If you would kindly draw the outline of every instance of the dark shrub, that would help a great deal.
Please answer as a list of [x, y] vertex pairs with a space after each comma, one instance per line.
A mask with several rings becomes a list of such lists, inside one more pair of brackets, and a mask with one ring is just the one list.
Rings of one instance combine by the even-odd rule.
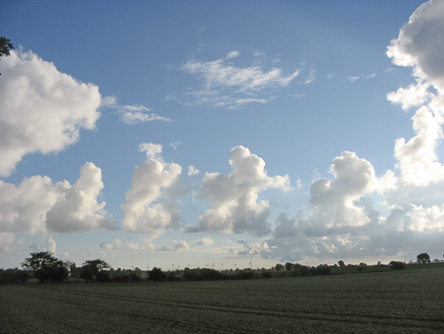
[[327, 275], [331, 274], [331, 269], [328, 265], [324, 264], [325, 265], [318, 265], [317, 268], [316, 268], [319, 275]]
[[405, 267], [404, 263], [399, 261], [392, 261], [389, 263], [389, 267], [392, 269], [397, 270], [403, 270]]
[[160, 268], [154, 267], [150, 272], [149, 270], [148, 280], [151, 280], [157, 282], [166, 280], [166, 275]]
[[96, 276], [97, 281], [102, 283], [111, 282], [111, 278], [109, 272], [107, 271], [99, 271], [97, 274], [97, 278]]
[[135, 272], [131, 272], [131, 274], [129, 276], [131, 282], [140, 282], [142, 280], [140, 276]]
[[250, 279], [254, 278], [254, 272], [250, 269], [246, 269], [241, 271], [240, 272], [239, 274], [241, 279]]
[[261, 278], [272, 278], [272, 273], [269, 271], [263, 271], [261, 274]]
[[364, 271], [365, 268], [367, 268], [367, 264], [362, 262], [362, 264], [361, 262], [358, 266], [358, 271], [360, 272]]
[[0, 284], [21, 284], [26, 282], [30, 279], [29, 278], [28, 274], [24, 271], [20, 270], [16, 269], [5, 269], [7, 270], [0, 269]]
[[303, 276], [309, 276], [311, 275], [311, 271], [309, 267], [307, 266], [301, 265], [299, 269], [300, 269], [300, 275]]
[[184, 274], [184, 278], [187, 280], [192, 281], [196, 281], [200, 279], [200, 275], [198, 274], [199, 268], [195, 269], [193, 269], [185, 268]]

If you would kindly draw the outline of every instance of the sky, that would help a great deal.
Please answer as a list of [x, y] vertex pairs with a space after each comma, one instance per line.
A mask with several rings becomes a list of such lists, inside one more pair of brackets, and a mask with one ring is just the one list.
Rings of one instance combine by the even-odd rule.
[[16, 49], [0, 62], [0, 268], [17, 267], [30, 252], [49, 251], [80, 266], [86, 260], [102, 258], [115, 268], [163, 268], [208, 267], [218, 269], [273, 266], [277, 263], [333, 264], [342, 259], [347, 263], [403, 261], [415, 260], [418, 253], [426, 252], [434, 259], [442, 259], [444, 251], [444, 151], [442, 146], [444, 115], [444, 1], [393, 0], [389, 1], [316, 0], [312, 1], [22, 1], [0, 0], [0, 34], [10, 39]]

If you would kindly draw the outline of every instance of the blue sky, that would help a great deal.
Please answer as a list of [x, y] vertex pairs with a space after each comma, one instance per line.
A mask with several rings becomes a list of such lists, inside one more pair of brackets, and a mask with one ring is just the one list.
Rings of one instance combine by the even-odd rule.
[[17, 50], [0, 61], [1, 166], [0, 207], [0, 267], [16, 267], [30, 251], [47, 250], [79, 264], [89, 259], [101, 257], [115, 267], [145, 267], [212, 266], [216, 268], [240, 266], [270, 267], [277, 262], [321, 263], [402, 260], [412, 260], [421, 252], [429, 252], [432, 258], [440, 258], [443, 252], [441, 243], [444, 221], [442, 147], [444, 59], [442, 2], [401, 0], [380, 2], [346, 1], [186, 1], [97, 1], [91, 2], [1, 1], [0, 33], [10, 39]]

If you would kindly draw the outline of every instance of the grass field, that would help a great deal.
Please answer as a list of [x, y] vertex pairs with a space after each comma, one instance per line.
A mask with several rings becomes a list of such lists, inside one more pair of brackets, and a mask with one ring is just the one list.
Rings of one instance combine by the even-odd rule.
[[229, 281], [115, 284], [35, 284], [0, 286], [0, 333], [313, 333], [444, 333], [444, 266], [418, 267], [414, 269], [376, 273], [271, 279]]

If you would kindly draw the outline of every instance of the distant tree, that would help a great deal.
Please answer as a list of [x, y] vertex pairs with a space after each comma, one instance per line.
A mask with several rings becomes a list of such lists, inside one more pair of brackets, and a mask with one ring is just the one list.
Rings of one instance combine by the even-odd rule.
[[296, 262], [293, 266], [293, 270], [291, 274], [291, 276], [301, 276], [301, 266], [302, 268], [301, 264], [297, 263]]
[[361, 272], [366, 268], [367, 268], [367, 264], [362, 262], [360, 263], [359, 263], [358, 267], [358, 271]]
[[284, 265], [283, 265], [279, 263], [277, 265], [276, 263], [275, 270], [277, 271], [281, 271], [285, 269]]
[[[210, 280], [219, 280], [224, 279], [224, 275], [220, 272], [214, 269], [206, 268], [197, 268], [193, 269], [185, 268], [183, 275], [183, 279], [191, 281]], [[243, 272], [246, 270], [241, 270], [243, 271], [237, 271], [237, 274], [232, 276], [241, 275], [239, 274]], [[168, 279], [170, 279], [169, 276], [171, 275], [168, 275]]]
[[344, 261], [342, 260], [340, 260], [339, 259], [338, 264], [340, 267], [344, 267], [345, 265]]
[[119, 268], [116, 270], [113, 269], [109, 270], [109, 273], [111, 277], [112, 282], [120, 282], [118, 283], [124, 282], [128, 282], [129, 280], [129, 276], [125, 271], [120, 268]]
[[109, 264], [103, 260], [99, 259], [93, 260], [87, 260], [83, 265], [80, 271], [80, 278], [81, 278], [88, 282], [93, 281], [105, 282], [110, 281], [109, 277], [109, 273], [103, 273], [104, 270], [110, 268]]
[[261, 274], [261, 278], [272, 278], [272, 272], [270, 271], [263, 271]]
[[0, 269], [0, 284], [21, 284], [26, 282], [30, 279], [29, 278], [28, 274], [24, 271], [17, 268], [13, 269]]
[[389, 263], [389, 267], [392, 269], [397, 270], [403, 270], [405, 267], [404, 263], [399, 261], [392, 261]]
[[223, 275], [218, 271], [214, 269], [206, 268], [202, 268], [201, 271], [200, 275], [202, 280], [219, 280], [223, 279]]
[[49, 281], [53, 283], [62, 282], [67, 277], [69, 272], [67, 268], [65, 263], [61, 260], [53, 256], [50, 252], [45, 251], [43, 252], [30, 253], [31, 257], [25, 259], [25, 260], [22, 264], [23, 268], [33, 271], [33, 276], [38, 279], [39, 282], [44, 282]]
[[253, 269], [247, 268], [243, 270], [241, 270], [238, 274], [238, 278], [241, 279], [253, 279], [255, 276]]
[[427, 253], [422, 253], [418, 255], [417, 256], [417, 262], [420, 263], [427, 263], [431, 262], [430, 257]]
[[108, 271], [102, 270], [98, 272], [96, 278], [97, 281], [102, 283], [105, 282], [111, 282], [112, 280], [110, 275]]
[[[10, 55], [10, 51], [14, 49], [13, 45], [12, 44], [9, 39], [5, 38], [7, 37], [0, 36], [0, 59], [1, 59], [3, 55], [8, 56]], [[0, 74], [1, 76], [1, 72]]]
[[326, 264], [316, 266], [316, 274], [323, 275], [329, 275], [331, 272], [331, 268]]
[[136, 270], [131, 272], [129, 276], [131, 282], [139, 282], [141, 281], [141, 277], [139, 276], [139, 272], [141, 272], [139, 268], [139, 271]]
[[150, 272], [149, 270], [148, 280], [151, 280], [157, 282], [166, 280], [166, 275], [160, 268], [154, 267]]
[[294, 265], [291, 263], [290, 262], [286, 262], [284, 266], [286, 267], [284, 268], [288, 271], [291, 271], [293, 269]]
[[310, 267], [308, 266], [302, 265], [300, 269], [301, 269], [301, 276], [308, 276], [312, 275], [312, 271]]
[[67, 265], [68, 265], [71, 276], [74, 276], [76, 274], [77, 270], [76, 264], [73, 262], [68, 262]]

